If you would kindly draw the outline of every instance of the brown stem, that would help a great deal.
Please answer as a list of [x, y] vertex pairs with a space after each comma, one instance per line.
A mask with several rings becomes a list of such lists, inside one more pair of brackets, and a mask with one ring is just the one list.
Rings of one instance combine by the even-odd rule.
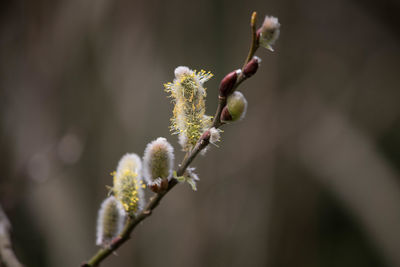
[[250, 47], [249, 52], [245, 61], [243, 65], [242, 70], [244, 69], [244, 68], [247, 64], [253, 57], [255, 53], [259, 46], [258, 40], [257, 40], [256, 21], [257, 17], [257, 13], [254, 11], [252, 14], [250, 23], [252, 35], [252, 42]]

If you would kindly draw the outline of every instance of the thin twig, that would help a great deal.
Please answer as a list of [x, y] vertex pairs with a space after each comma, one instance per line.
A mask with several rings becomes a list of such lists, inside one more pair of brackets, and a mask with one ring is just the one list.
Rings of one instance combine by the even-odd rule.
[[[19, 262], [12, 249], [12, 245], [11, 241], [10, 236], [11, 225], [6, 215], [0, 205], [0, 263], [1, 266], [10, 267], [22, 267], [23, 265]], [[3, 265], [1, 265], [2, 262]]]
[[[155, 194], [150, 200], [142, 212], [135, 217], [130, 217], [127, 222], [123, 230], [119, 236], [113, 240], [112, 244], [108, 247], [100, 249], [98, 251], [88, 262], [81, 265], [83, 267], [96, 266], [103, 260], [130, 238], [131, 233], [139, 223], [151, 215], [153, 210], [156, 208], [164, 196], [179, 183], [176, 179], [171, 179], [169, 182], [168, 189], [163, 192]], [[206, 140], [200, 138], [195, 147], [191, 151], [186, 154], [177, 171], [177, 176], [183, 176], [187, 168], [192, 162], [201, 150], [203, 150], [210, 143]], [[253, 12], [251, 19], [252, 41], [248, 55], [243, 66], [242, 70], [251, 59], [258, 48], [258, 45], [256, 33], [256, 12]], [[219, 128], [222, 124], [219, 118], [223, 108], [226, 104], [226, 98], [219, 97], [219, 103], [215, 115], [212, 127]], [[245, 76], [239, 74], [233, 90], [235, 90], [246, 78]]]
[[244, 69], [247, 64], [253, 57], [255, 53], [259, 46], [258, 43], [257, 38], [256, 23], [257, 17], [257, 13], [255, 12], [253, 12], [251, 18], [251, 22], [250, 22], [252, 37], [252, 42], [249, 51], [248, 55], [243, 65], [242, 70]]

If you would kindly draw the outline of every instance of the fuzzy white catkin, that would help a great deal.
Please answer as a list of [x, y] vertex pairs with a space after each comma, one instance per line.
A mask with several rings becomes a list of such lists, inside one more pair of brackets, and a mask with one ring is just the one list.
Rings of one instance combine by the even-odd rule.
[[190, 74], [194, 71], [191, 71], [188, 67], [184, 66], [178, 66], [177, 68], [176, 66], [174, 73], [176, 78], [180, 78], [181, 76]]
[[172, 174], [172, 170], [174, 162], [174, 150], [171, 144], [163, 137], [160, 137], [148, 144], [145, 150], [143, 160], [143, 172], [144, 178], [147, 184], [150, 185], [157, 181], [158, 178], [171, 180]]
[[96, 238], [96, 245], [101, 246], [105, 246], [109, 245], [114, 238], [122, 231], [125, 219], [126, 214], [124, 209], [122, 205], [114, 196], [111, 196], [106, 199], [102, 203], [98, 213], [97, 227]]
[[140, 173], [141, 173], [142, 166], [140, 157], [136, 154], [132, 153], [127, 153], [121, 158], [118, 164], [116, 172], [117, 172], [117, 175], [122, 175], [125, 170], [127, 170], [127, 169], [139, 174]]
[[266, 16], [262, 25], [260, 29], [260, 45], [266, 48], [271, 51], [273, 51], [272, 45], [275, 43], [278, 38], [280, 34], [280, 23], [279, 23], [277, 18], [272, 16]]

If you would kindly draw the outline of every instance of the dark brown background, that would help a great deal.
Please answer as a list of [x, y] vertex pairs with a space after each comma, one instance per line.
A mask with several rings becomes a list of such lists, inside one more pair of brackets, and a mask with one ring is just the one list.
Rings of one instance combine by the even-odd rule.
[[192, 192], [188, 185], [179, 186], [166, 198], [152, 216], [138, 227], [131, 240], [118, 251], [119, 256], [108, 258], [102, 266], [281, 266], [285, 267], [400, 266], [400, 111], [399, 100], [400, 24], [398, 19], [399, 1], [317, 1], [286, 0], [282, 1], [113, 1], [109, 0], [23, 1], [2, 1], [0, 9], [0, 201], [14, 225], [14, 244], [17, 255], [28, 266], [77, 266], [95, 252], [94, 240], [97, 210], [112, 180], [110, 175], [122, 155], [127, 152], [142, 154], [147, 143], [159, 136], [166, 136], [175, 147], [177, 159], [182, 159], [176, 136], [170, 136], [168, 128], [172, 107], [161, 84], [173, 80], [173, 69], [180, 64], [211, 71], [216, 75], [208, 84], [208, 113], [212, 115], [216, 107], [217, 86], [224, 74], [241, 66], [249, 46], [249, 17], [253, 10], [259, 11], [260, 21], [264, 15], [277, 15], [282, 25], [281, 34], [273, 54], [264, 49], [257, 53], [263, 60], [259, 73], [241, 87], [250, 104], [245, 121], [224, 128], [222, 144], [194, 162], [201, 179], [198, 192]]

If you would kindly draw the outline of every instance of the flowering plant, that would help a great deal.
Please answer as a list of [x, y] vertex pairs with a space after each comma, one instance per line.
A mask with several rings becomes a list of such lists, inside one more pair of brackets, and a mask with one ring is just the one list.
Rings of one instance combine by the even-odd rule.
[[[82, 266], [96, 266], [120, 246], [127, 241], [131, 233], [139, 223], [149, 216], [166, 194], [179, 183], [189, 183], [193, 190], [197, 190], [196, 183], [199, 179], [190, 164], [199, 153], [204, 154], [210, 143], [215, 145], [220, 140], [221, 132], [220, 127], [225, 124], [244, 119], [247, 107], [247, 101], [242, 93], [236, 90], [241, 83], [255, 74], [259, 67], [261, 59], [253, 55], [261, 45], [273, 52], [272, 46], [279, 35], [280, 25], [277, 18], [266, 16], [261, 27], [256, 31], [256, 12], [253, 12], [251, 19], [252, 40], [249, 52], [242, 68], [229, 73], [222, 79], [219, 87], [218, 104], [214, 117], [206, 115], [206, 89], [203, 84], [214, 75], [203, 70], [196, 71], [184, 66], [180, 66], [175, 69], [173, 82], [164, 84], [165, 91], [171, 95], [174, 106], [171, 127], [172, 133], [178, 135], [179, 143], [186, 154], [176, 170], [174, 170], [174, 150], [171, 144], [164, 138], [160, 137], [148, 144], [145, 150], [143, 160], [136, 154], [127, 154], [122, 157], [114, 174], [114, 182], [109, 192], [110, 196], [105, 199], [99, 210], [96, 244], [102, 248], [87, 262], [83, 263]], [[154, 192], [153, 196], [147, 201], [144, 195], [145, 186]]]

